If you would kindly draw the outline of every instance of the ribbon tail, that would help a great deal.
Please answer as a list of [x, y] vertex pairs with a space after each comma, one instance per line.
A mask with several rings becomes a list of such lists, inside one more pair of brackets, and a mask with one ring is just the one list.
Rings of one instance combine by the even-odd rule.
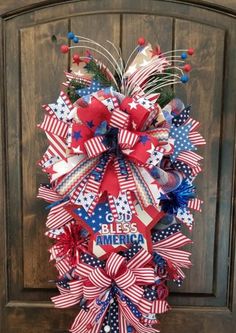
[[119, 304], [120, 310], [125, 318], [126, 318], [127, 322], [129, 322], [134, 328], [138, 333], [157, 333], [161, 331], [155, 329], [151, 327], [144, 326], [139, 320], [138, 318], [134, 316], [134, 315], [126, 303], [127, 302], [122, 302], [120, 298], [118, 298], [118, 302]]
[[119, 327], [120, 333], [128, 333], [127, 329], [128, 323], [125, 317], [120, 309], [120, 306], [119, 309]]
[[127, 266], [130, 269], [142, 267], [147, 264], [152, 260], [152, 255], [146, 251], [146, 250], [142, 248], [132, 259], [128, 261]]
[[[152, 193], [148, 184], [148, 179], [149, 178], [151, 178], [147, 171], [146, 173], [148, 177], [148, 178], [144, 178], [142, 173], [140, 172], [141, 168], [139, 168], [132, 162], [130, 162], [130, 167], [134, 181], [135, 185], [136, 193], [138, 200], [140, 203], [142, 207], [146, 207], [150, 205], [155, 205], [157, 196], [155, 196], [155, 193]], [[155, 184], [155, 188], [157, 191], [157, 187]], [[153, 181], [153, 177], [151, 180]]]
[[51, 299], [55, 305], [56, 308], [65, 308], [78, 304], [83, 295], [83, 285], [82, 281], [74, 281], [69, 283], [70, 289], [68, 290], [63, 288], [59, 288], [59, 289], [61, 293], [60, 295], [53, 297]]
[[54, 190], [44, 186], [40, 186], [38, 192], [37, 198], [43, 199], [48, 202], [53, 202], [61, 200], [63, 197], [56, 192]]
[[159, 313], [163, 313], [167, 312], [170, 308], [170, 307], [167, 301], [165, 300], [157, 300], [155, 301], [154, 301], [151, 307], [151, 309], [150, 313], [159, 314]]

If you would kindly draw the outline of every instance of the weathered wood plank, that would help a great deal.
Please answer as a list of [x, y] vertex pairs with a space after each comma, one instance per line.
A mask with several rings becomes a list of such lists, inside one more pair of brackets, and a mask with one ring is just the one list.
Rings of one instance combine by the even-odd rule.
[[145, 37], [146, 42], [150, 42], [153, 46], [160, 44], [163, 51], [170, 50], [172, 47], [172, 35], [173, 19], [169, 17], [163, 17], [151, 15], [128, 14], [124, 14], [122, 18], [122, 48], [124, 59], [126, 60], [131, 52], [137, 45], [137, 41], [139, 37]]
[[41, 105], [51, 102], [56, 101], [60, 91], [60, 86], [64, 79], [63, 69], [67, 68], [68, 57], [60, 54], [60, 43], [53, 43], [51, 37], [59, 35], [58, 39], [61, 40], [60, 34], [66, 36], [68, 29], [68, 19], [56, 22], [40, 25], [34, 27], [21, 30], [21, 109], [22, 114], [21, 119], [21, 131], [22, 135], [21, 144], [22, 148], [21, 155], [22, 170], [23, 232], [24, 288], [36, 288], [51, 287], [47, 281], [54, 278], [56, 273], [53, 269], [53, 265], [48, 263], [49, 255], [47, 249], [50, 243], [44, 235], [46, 229], [45, 225], [47, 213], [44, 208], [46, 204], [41, 200], [36, 199], [37, 191], [38, 187], [41, 182], [48, 182], [47, 176], [43, 176], [40, 168], [36, 166], [36, 162], [40, 159], [46, 148], [47, 144], [47, 139], [43, 132], [37, 129], [36, 125], [42, 121], [45, 111], [41, 109]]
[[[120, 14], [106, 14], [104, 15], [89, 15], [79, 16], [71, 18], [71, 29], [74, 33], [94, 40], [99, 43], [107, 49], [115, 58], [116, 56], [113, 47], [105, 40], [109, 40], [117, 46], [119, 46], [120, 40]], [[82, 42], [78, 45], [83, 44], [85, 47], [85, 49], [80, 49], [78, 48], [72, 51], [72, 53], [78, 53], [82, 55], [85, 55], [86, 46], [89, 49], [91, 46], [103, 53], [109, 58], [111, 57], [105, 53], [101, 48], [92, 46], [91, 44]], [[91, 49], [91, 53], [95, 58], [101, 60], [114, 74], [114, 70], [109, 62], [100, 54], [92, 50]]]
[[[204, 173], [197, 178], [197, 182], [199, 197], [203, 199], [205, 203], [202, 214], [195, 214], [196, 223], [193, 235], [194, 244], [192, 257], [193, 265], [192, 269], [188, 272], [186, 282], [182, 290], [186, 292], [214, 294], [214, 280], [216, 279], [215, 262], [216, 249], [220, 245], [215, 242], [215, 236], [217, 233], [217, 228], [218, 218], [217, 214], [218, 188], [219, 157], [221, 134], [222, 92], [224, 52], [224, 42], [225, 34], [223, 30], [192, 22], [180, 20], [176, 20], [175, 31], [175, 49], [181, 49], [191, 47], [196, 49], [194, 56], [188, 58], [188, 62], [192, 64], [193, 70], [190, 74], [190, 82], [185, 86], [177, 86], [176, 92], [186, 103], [192, 105], [192, 117], [200, 121], [201, 125], [200, 131], [207, 141], [207, 146], [200, 150], [200, 154], [204, 157], [203, 164]], [[227, 278], [226, 269], [225, 273], [224, 282]]]

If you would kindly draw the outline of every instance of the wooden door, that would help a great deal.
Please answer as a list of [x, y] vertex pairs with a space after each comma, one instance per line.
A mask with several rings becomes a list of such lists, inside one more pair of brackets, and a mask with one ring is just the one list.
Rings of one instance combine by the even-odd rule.
[[184, 286], [178, 289], [173, 287], [169, 300], [173, 310], [161, 318], [161, 332], [166, 333], [231, 333], [235, 332], [236, 318], [235, 232], [233, 204], [235, 177], [234, 163], [235, 159], [234, 142], [235, 125], [236, 35], [236, 26], [232, 8], [224, 6], [225, 1], [201, 1], [201, 5], [194, 1], [109, 0], [85, 1], [1, 1], [1, 77], [1, 180], [0, 189], [1, 195], [0, 254], [0, 264], [2, 333], [61, 333], [66, 331], [79, 309], [55, 310], [48, 299], [57, 292], [48, 281], [55, 277], [56, 272], [48, 262], [48, 240], [44, 237], [45, 223], [44, 203], [36, 199], [37, 187], [44, 178], [36, 163], [45, 149], [46, 141], [35, 125], [44, 117], [40, 105], [56, 100], [63, 79], [63, 72], [68, 66], [68, 58], [59, 53], [59, 45], [67, 41], [65, 37], [69, 29], [102, 42], [108, 39], [120, 45], [126, 58], [140, 34], [154, 43], [158, 40], [164, 50], [189, 46], [196, 48], [196, 55], [192, 58], [193, 70], [190, 83], [183, 89], [178, 89], [178, 94], [187, 102], [193, 105], [194, 117], [202, 122], [202, 133], [208, 142], [204, 151], [204, 173], [198, 180], [201, 196], [205, 202], [203, 213], [196, 216], [196, 224], [193, 235], [194, 242], [192, 259], [193, 267], [188, 273]]

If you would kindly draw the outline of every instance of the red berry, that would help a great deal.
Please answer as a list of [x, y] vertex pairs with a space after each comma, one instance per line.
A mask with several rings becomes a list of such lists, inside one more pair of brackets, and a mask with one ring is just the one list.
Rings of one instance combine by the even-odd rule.
[[141, 46], [143, 46], [146, 42], [144, 38], [145, 37], [140, 37], [138, 40], [138, 44]]
[[195, 50], [193, 48], [189, 48], [187, 52], [190, 56], [194, 54]]
[[185, 64], [183, 68], [185, 72], [190, 72], [192, 68], [190, 64]]
[[73, 57], [73, 62], [77, 64], [79, 64], [81, 62], [79, 54], [74, 54]]
[[64, 54], [69, 52], [69, 47], [66, 45], [61, 45], [61, 49], [60, 47], [61, 53], [65, 53]]

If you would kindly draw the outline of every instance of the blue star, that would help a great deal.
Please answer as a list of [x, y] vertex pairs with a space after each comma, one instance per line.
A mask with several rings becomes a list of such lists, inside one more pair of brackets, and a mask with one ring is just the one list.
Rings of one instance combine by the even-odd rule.
[[84, 96], [91, 95], [91, 94], [96, 92], [102, 89], [103, 87], [100, 82], [93, 80], [95, 81], [92, 81], [91, 85], [85, 88], [76, 90], [76, 93], [80, 96]]
[[149, 138], [147, 135], [142, 135], [144, 136], [140, 136], [139, 141], [140, 142], [145, 145], [146, 142], [151, 140]]
[[94, 126], [92, 119], [91, 121], [87, 121], [87, 124], [89, 128], [93, 128]]
[[[93, 228], [93, 230], [95, 233], [99, 231], [101, 228], [100, 222], [102, 221], [103, 224], [107, 224], [108, 223], [106, 219], [107, 211], [110, 213], [110, 208], [109, 210], [105, 203], [99, 203], [96, 207], [92, 215], [93, 216], [89, 216], [82, 206], [76, 209], [74, 209], [74, 213], [75, 213], [91, 228]], [[94, 222], [95, 220], [95, 224]]]
[[171, 127], [170, 132], [170, 137], [174, 139], [175, 141], [175, 146], [174, 151], [170, 158], [172, 163], [173, 162], [174, 162], [178, 156], [182, 151], [189, 151], [196, 150], [196, 147], [190, 142], [189, 137], [189, 133], [192, 125], [191, 124], [189, 125], [176, 127], [174, 126]]
[[81, 137], [82, 139], [81, 131], [76, 131], [74, 132], [73, 133], [73, 137], [77, 142]]

